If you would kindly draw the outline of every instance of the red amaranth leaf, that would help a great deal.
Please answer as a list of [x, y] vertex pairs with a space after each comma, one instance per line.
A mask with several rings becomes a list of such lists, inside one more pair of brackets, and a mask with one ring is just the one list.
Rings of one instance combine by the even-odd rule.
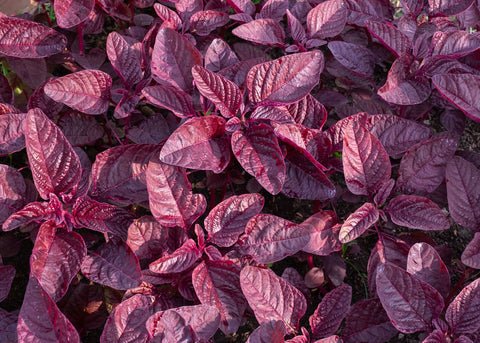
[[451, 30], [446, 32], [438, 31], [433, 34], [431, 45], [433, 49], [432, 52], [432, 56], [446, 56], [452, 58], [459, 58], [469, 54], [480, 48], [480, 38], [478, 35], [464, 31]]
[[93, 143], [104, 136], [104, 130], [100, 123], [97, 122], [94, 117], [74, 110], [70, 110], [62, 113], [61, 117], [58, 120], [57, 124], [64, 134], [72, 146], [81, 146]]
[[310, 231], [309, 235], [310, 239], [306, 246], [302, 248], [302, 251], [317, 255], [326, 256], [335, 251], [341, 250], [342, 244], [339, 240], [338, 234], [341, 228], [337, 225], [338, 219], [334, 211], [319, 211], [305, 220], [300, 225], [306, 228]]
[[368, 229], [378, 221], [379, 217], [379, 211], [374, 204], [370, 203], [365, 203], [348, 217], [341, 227], [339, 234], [339, 238], [340, 242], [345, 243], [352, 241], [360, 236]]
[[213, 31], [218, 28], [226, 25], [230, 21], [229, 16], [227, 13], [211, 10], [206, 10], [195, 12], [190, 18], [190, 31], [195, 33], [200, 36], [207, 36]]
[[306, 22], [308, 33], [310, 39], [316, 38], [321, 39], [330, 38], [336, 36], [342, 32], [345, 26], [348, 12], [344, 2], [339, 0], [329, 0], [319, 4], [311, 10], [309, 12], [307, 16]]
[[372, 52], [365, 47], [352, 43], [334, 40], [328, 43], [328, 47], [335, 58], [341, 65], [358, 75], [365, 77], [372, 77], [374, 69], [375, 58]]
[[155, 3], [153, 6], [155, 11], [159, 18], [163, 20], [165, 23], [165, 21], [169, 21], [170, 25], [173, 25], [174, 29], [180, 29], [182, 25], [182, 22], [180, 18], [177, 13], [168, 7], [163, 5], [159, 3]]
[[3, 190], [0, 194], [0, 223], [3, 223], [8, 217], [20, 209], [25, 205], [27, 188], [23, 176], [14, 168], [0, 163], [0, 188]]
[[[7, 298], [10, 291], [12, 282], [15, 276], [16, 271], [14, 266], [8, 265], [1, 265], [0, 263], [0, 302], [1, 302]], [[1, 334], [2, 330], [2, 326], [0, 323], [0, 338], [2, 337]]]
[[24, 134], [26, 113], [9, 113], [0, 115], [0, 156], [5, 156], [18, 151], [22, 150], [25, 146], [25, 138]]
[[171, 110], [177, 116], [181, 118], [193, 116], [195, 113], [192, 97], [188, 94], [177, 88], [172, 86], [160, 85], [146, 87], [142, 89], [142, 93], [148, 101], [156, 106], [162, 107]]
[[473, 0], [428, 0], [429, 10], [429, 15], [435, 16], [436, 15], [447, 16], [451, 16], [456, 15], [464, 11], [472, 4]]
[[461, 256], [462, 263], [472, 268], [480, 269], [480, 232], [476, 232], [472, 239], [465, 248]]
[[158, 223], [153, 216], [143, 216], [132, 223], [128, 229], [128, 237], [126, 242], [139, 259], [148, 259], [152, 260], [157, 257], [162, 255], [167, 248], [168, 230]]
[[80, 24], [87, 19], [93, 9], [95, 4], [95, 0], [59, 0], [54, 2], [54, 11], [58, 26], [62, 28], [71, 28]]
[[409, 37], [396, 27], [394, 25], [375, 21], [367, 21], [366, 25], [369, 31], [375, 38], [379, 39], [381, 43], [389, 49], [397, 58], [405, 53], [408, 53], [412, 47], [412, 43]]
[[267, 45], [274, 45], [283, 46], [285, 43], [285, 34], [282, 27], [278, 22], [273, 19], [257, 19], [238, 26], [232, 30], [232, 34], [245, 40], [260, 44]]
[[280, 320], [271, 320], [273, 321], [264, 322], [258, 327], [250, 334], [246, 343], [270, 342], [273, 343], [281, 343], [285, 342], [284, 337], [287, 332], [284, 322]]
[[213, 72], [217, 72], [227, 67], [239, 62], [238, 58], [227, 43], [223, 40], [219, 38], [215, 38], [211, 43], [205, 53], [205, 58], [204, 56], [205, 64], [205, 68]]
[[140, 60], [139, 56], [122, 35], [114, 31], [109, 34], [107, 38], [106, 52], [107, 52], [109, 59], [115, 71], [120, 77], [126, 87], [130, 87], [142, 80], [142, 71], [140, 67]]
[[180, 273], [188, 269], [193, 266], [196, 261], [201, 257], [201, 253], [193, 239], [189, 239], [178, 249], [171, 254], [167, 254], [149, 264], [149, 269], [153, 272], [159, 274]]
[[464, 288], [463, 289], [450, 304], [447, 309], [445, 314], [445, 318], [452, 330], [452, 333], [458, 334], [463, 333], [475, 333], [480, 327], [480, 318], [478, 315], [480, 308], [480, 279], [476, 279]]

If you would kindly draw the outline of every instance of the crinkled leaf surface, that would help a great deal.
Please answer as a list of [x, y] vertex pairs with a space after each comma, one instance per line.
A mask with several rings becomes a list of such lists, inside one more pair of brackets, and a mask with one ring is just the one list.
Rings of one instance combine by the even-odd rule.
[[334, 211], [319, 211], [305, 220], [300, 225], [306, 228], [310, 231], [309, 237], [309, 242], [301, 250], [313, 254], [326, 256], [335, 251], [341, 250], [342, 244], [339, 240], [338, 234], [340, 229], [338, 225], [337, 226], [338, 219]]
[[142, 71], [140, 67], [140, 60], [139, 56], [128, 43], [123, 36], [116, 32], [112, 32], [108, 35], [107, 40], [106, 51], [110, 61], [117, 74], [119, 75], [126, 86], [130, 87], [134, 84], [142, 80]]
[[408, 36], [392, 24], [383, 23], [375, 21], [367, 21], [366, 25], [370, 33], [376, 38], [384, 45], [397, 57], [409, 52], [412, 46], [412, 44]]
[[205, 53], [204, 59], [205, 61], [205, 68], [213, 72], [217, 72], [229, 66], [239, 62], [238, 58], [228, 44], [223, 40], [219, 38], [215, 38], [211, 43]]
[[328, 47], [337, 61], [343, 66], [358, 75], [366, 77], [371, 77], [373, 74], [375, 61], [374, 56], [370, 50], [360, 45], [355, 44], [342, 41], [332, 41], [328, 43]]
[[167, 249], [168, 230], [158, 223], [153, 216], [143, 216], [132, 223], [128, 229], [128, 237], [126, 242], [139, 259], [148, 259], [152, 260], [157, 257], [162, 255], [162, 253]]
[[439, 31], [435, 32], [432, 38], [432, 56], [447, 56], [453, 58], [459, 58], [469, 54], [480, 48], [480, 36], [464, 31], [451, 30], [443, 32]]
[[253, 266], [248, 266], [243, 268], [240, 274], [240, 282], [242, 290], [250, 306], [253, 310], [257, 319], [260, 324], [274, 320], [280, 320], [284, 322], [287, 332], [294, 332], [298, 327], [300, 319], [306, 313], [306, 302], [305, 298], [301, 292], [285, 280], [275, 274], [272, 270]]
[[142, 91], [142, 93], [149, 102], [157, 106], [171, 110], [176, 115], [181, 118], [193, 116], [195, 112], [192, 97], [188, 94], [173, 86], [163, 85], [156, 85], [154, 86], [145, 87]]
[[76, 111], [73, 110], [69, 111], [65, 111], [60, 118], [57, 123], [58, 126], [62, 131], [72, 146], [83, 146], [94, 142], [103, 137], [104, 133], [103, 127], [92, 116]]
[[279, 105], [277, 104], [291, 104], [301, 99], [310, 92], [319, 81], [320, 74], [323, 70], [324, 62], [323, 54], [319, 51], [312, 51], [310, 52], [300, 53], [284, 56], [272, 61], [259, 64], [251, 68], [247, 77], [247, 84], [250, 100], [255, 103]]
[[349, 242], [357, 238], [378, 221], [379, 217], [379, 212], [374, 204], [370, 203], [365, 203], [348, 217], [341, 227], [339, 234], [339, 238], [340, 242], [345, 243]]
[[178, 249], [171, 254], [167, 254], [149, 264], [149, 268], [151, 271], [159, 274], [180, 273], [188, 269], [193, 266], [196, 261], [201, 257], [201, 252], [193, 239], [189, 239]]
[[271, 320], [273, 321], [264, 322], [258, 327], [250, 334], [246, 343], [281, 343], [285, 342], [284, 337], [287, 332], [285, 326], [284, 322], [280, 320]]
[[26, 114], [22, 113], [9, 113], [0, 115], [0, 156], [5, 156], [18, 151], [22, 150], [25, 146], [25, 137], [24, 135]]
[[[0, 163], [0, 223], [2, 223], [11, 215], [23, 207], [26, 201], [26, 185], [23, 176], [14, 168]], [[2, 115], [0, 119], [4, 116]]]
[[112, 78], [107, 74], [99, 70], [83, 70], [49, 81], [44, 87], [45, 94], [56, 101], [64, 104], [72, 108], [88, 114], [101, 114], [106, 112], [109, 106], [110, 98], [110, 90], [112, 86]]
[[266, 45], [276, 45], [283, 46], [285, 42], [285, 34], [283, 29], [279, 23], [273, 19], [266, 18], [268, 19], [257, 19], [243, 24], [233, 29], [232, 33], [238, 37], [256, 43]]
[[472, 1], [470, 0], [460, 1], [462, 0], [428, 0], [429, 10], [429, 15], [437, 15], [450, 16], [458, 14], [465, 10], [471, 5]]
[[213, 31], [218, 28], [226, 25], [230, 21], [229, 16], [227, 13], [211, 10], [207, 10], [195, 12], [190, 18], [190, 30], [200, 36], [207, 36]]
[[453, 333], [472, 333], [477, 331], [480, 327], [480, 319], [478, 315], [478, 312], [480, 308], [480, 279], [476, 279], [464, 288], [449, 305], [446, 311], [445, 318], [451, 328]]
[[64, 28], [71, 28], [78, 25], [87, 19], [90, 13], [93, 9], [95, 4], [95, 0], [59, 0], [54, 2], [54, 6], [55, 16], [59, 27]]
[[329, 0], [319, 4], [308, 12], [306, 24], [308, 30], [309, 38], [317, 38], [321, 39], [333, 37], [341, 33], [346, 24], [347, 16], [347, 9], [344, 2], [339, 0]]
[[151, 342], [193, 342], [194, 338], [194, 335], [191, 329], [186, 323], [184, 318], [176, 312], [171, 310], [166, 310], [161, 315], [155, 314], [153, 318], [154, 320], [154, 324], [151, 328], [147, 327], [150, 336], [153, 336]]
[[461, 256], [461, 259], [462, 263], [472, 268], [479, 269], [480, 269], [480, 233], [476, 232], [474, 236], [467, 246], [465, 248]]

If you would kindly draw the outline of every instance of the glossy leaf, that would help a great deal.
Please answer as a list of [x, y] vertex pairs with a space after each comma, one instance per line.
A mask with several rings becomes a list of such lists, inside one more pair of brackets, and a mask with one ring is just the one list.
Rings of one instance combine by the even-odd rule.
[[432, 38], [432, 48], [433, 46], [432, 56], [447, 56], [453, 58], [459, 58], [469, 54], [480, 48], [480, 38], [476, 35], [468, 33], [465, 31], [452, 30], [444, 32], [439, 31], [435, 32]]
[[259, 17], [264, 18], [270, 18], [275, 20], [279, 22], [282, 21], [283, 18], [289, 6], [288, 1], [282, 0], [269, 0], [264, 3], [259, 13]]
[[339, 238], [340, 242], [345, 243], [352, 241], [360, 236], [368, 229], [378, 221], [379, 217], [379, 212], [374, 204], [370, 203], [365, 203], [348, 217], [341, 227], [339, 234]]
[[64, 106], [63, 104], [54, 100], [45, 94], [44, 88], [46, 84], [54, 78], [50, 78], [37, 87], [31, 95], [28, 100], [27, 108], [30, 110], [38, 107], [52, 120], [56, 119], [56, 115], [60, 113]]
[[337, 226], [338, 219], [335, 213], [331, 211], [319, 211], [305, 220], [300, 225], [306, 228], [310, 231], [309, 237], [309, 242], [301, 249], [305, 252], [318, 255], [325, 256], [335, 251], [341, 250], [342, 244], [339, 240], [338, 234], [340, 229], [338, 225]]
[[255, 43], [267, 45], [276, 45], [283, 46], [285, 43], [285, 34], [282, 28], [278, 22], [273, 19], [256, 19], [256, 20], [245, 23], [233, 29], [232, 32], [234, 35], [241, 38]]
[[140, 60], [139, 55], [135, 52], [122, 35], [121, 35], [114, 31], [109, 34], [107, 38], [106, 51], [110, 61], [115, 71], [121, 78], [124, 84], [128, 87], [130, 87], [134, 84], [142, 80], [142, 71], [140, 67]]
[[80, 24], [87, 19], [90, 13], [93, 9], [95, 4], [95, 0], [60, 0], [54, 2], [54, 10], [56, 19], [59, 27], [64, 28], [71, 28]]
[[143, 216], [132, 223], [128, 229], [128, 237], [126, 242], [139, 259], [148, 259], [152, 260], [157, 257], [162, 255], [162, 253], [167, 249], [168, 230], [160, 224], [151, 216]]
[[172, 24], [175, 29], [179, 29], [182, 25], [182, 22], [180, 18], [177, 13], [168, 7], [163, 5], [159, 3], [155, 3], [153, 6], [155, 11], [159, 18], [165, 21], [163, 22], [168, 21]]
[[393, 19], [393, 8], [392, 4], [388, 1], [366, 0], [347, 0], [346, 3], [349, 14], [347, 19], [347, 23], [356, 25], [361, 27], [365, 27], [365, 21], [368, 20], [384, 21]]
[[[14, 168], [0, 163], [0, 190], [1, 188], [0, 197], [0, 223], [2, 223], [11, 215], [23, 207], [26, 201], [26, 185], [23, 176]], [[4, 116], [0, 116], [1, 119]]]
[[284, 322], [279, 320], [271, 320], [273, 321], [264, 322], [258, 327], [250, 334], [246, 343], [281, 343], [285, 342], [284, 337], [287, 332], [285, 326]]
[[156, 85], [154, 86], [145, 87], [142, 91], [142, 93], [149, 102], [157, 106], [171, 110], [176, 115], [181, 118], [193, 116], [195, 112], [193, 105], [193, 101], [190, 95], [172, 86]]
[[480, 233], [477, 231], [472, 239], [465, 248], [461, 256], [462, 263], [472, 268], [480, 269]]
[[190, 18], [191, 31], [195, 33], [200, 36], [207, 36], [213, 31], [218, 28], [226, 25], [230, 21], [228, 14], [222, 12], [211, 10], [206, 10], [204, 11], [199, 11], [194, 13]]
[[2, 114], [0, 117], [0, 156], [5, 156], [18, 151], [22, 150], [25, 146], [25, 138], [24, 134], [25, 126], [25, 121], [26, 115], [23, 113], [11, 113], [7, 114]]
[[194, 240], [190, 239], [183, 244], [180, 248], [176, 250], [171, 254], [167, 254], [158, 259], [151, 263], [150, 262], [149, 268], [152, 272], [160, 274], [177, 273], [183, 272], [193, 266], [196, 261], [201, 257], [201, 253], [196, 244]]
[[342, 32], [345, 26], [347, 18], [347, 10], [344, 2], [337, 0], [329, 0], [319, 4], [308, 13], [306, 23], [310, 39], [315, 38], [323, 39], [336, 36]]
[[471, 5], [472, 1], [470, 0], [463, 1], [455, 0], [428, 0], [429, 10], [429, 14], [434, 15], [439, 15], [450, 16], [458, 14], [465, 10]]
[[332, 41], [328, 43], [328, 47], [337, 61], [343, 66], [356, 74], [366, 77], [371, 77], [373, 74], [375, 61], [374, 56], [371, 51], [364, 47], [356, 44], [342, 41]]
[[304, 126], [311, 129], [320, 130], [323, 126], [327, 118], [327, 112], [324, 106], [310, 94], [308, 94], [298, 102], [286, 106], [286, 110], [290, 113], [295, 122]]
[[227, 43], [223, 40], [219, 38], [215, 38], [211, 43], [205, 53], [205, 58], [204, 56], [205, 64], [205, 68], [213, 72], [217, 72], [227, 67], [239, 62], [238, 58]]
[[472, 333], [477, 331], [480, 327], [480, 319], [478, 316], [478, 312], [480, 308], [480, 298], [479, 294], [480, 288], [480, 279], [477, 279], [465, 287], [461, 291], [450, 304], [447, 309], [445, 314], [445, 318], [452, 330], [452, 333], [460, 334], [461, 333]]
[[370, 33], [376, 38], [392, 52], [397, 58], [405, 53], [409, 52], [412, 46], [412, 43], [407, 35], [406, 35], [400, 30], [392, 24], [385, 24], [380, 22], [374, 21], [367, 21], [366, 25]]

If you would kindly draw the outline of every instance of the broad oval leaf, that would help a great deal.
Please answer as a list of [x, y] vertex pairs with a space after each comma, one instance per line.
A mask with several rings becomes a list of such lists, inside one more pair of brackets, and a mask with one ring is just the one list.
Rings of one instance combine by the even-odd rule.
[[200, 36], [206, 36], [210, 34], [214, 30], [218, 28], [226, 25], [229, 21], [229, 16], [227, 13], [211, 10], [207, 10], [195, 12], [190, 18], [190, 31], [195, 33]]
[[245, 23], [237, 27], [232, 30], [232, 34], [245, 40], [260, 44], [269, 45], [276, 45], [283, 46], [285, 43], [285, 34], [282, 28], [278, 22], [273, 19], [257, 19], [252, 21]]
[[450, 16], [456, 15], [466, 10], [472, 4], [472, 0], [458, 1], [460, 0], [428, 0], [429, 11], [429, 15], [433, 15]]
[[308, 12], [306, 23], [310, 40], [311, 39], [316, 38], [323, 39], [336, 36], [342, 32], [345, 26], [348, 12], [344, 2], [339, 0], [329, 0], [319, 4]]
[[48, 293], [51, 298], [55, 302], [59, 300], [65, 295], [72, 280], [78, 272], [83, 261], [87, 254], [87, 250], [83, 238], [75, 232], [69, 232], [62, 228], [58, 228], [53, 221], [47, 221], [40, 227], [30, 259], [30, 265], [31, 275], [35, 276], [41, 285], [44, 291]]
[[224, 170], [230, 161], [231, 156], [228, 141], [224, 135], [225, 131], [225, 119], [219, 116], [211, 115], [204, 117], [195, 117], [188, 120], [181, 125], [178, 129], [173, 132], [163, 146], [159, 159], [164, 163], [180, 167], [204, 170], [211, 170], [217, 174]]
[[121, 78], [126, 87], [130, 87], [136, 83], [140, 82], [142, 79], [142, 71], [140, 67], [140, 60], [139, 56], [119, 33], [115, 32], [111, 32], [107, 38], [106, 50], [111, 63], [116, 72]]
[[260, 263], [272, 263], [294, 254], [303, 248], [309, 241], [309, 230], [306, 228], [293, 223], [285, 219], [269, 214], [259, 214], [250, 219], [245, 229], [245, 234], [240, 237], [239, 243], [243, 251], [247, 254], [252, 256], [254, 260]]
[[37, 87], [31, 95], [28, 100], [27, 108], [30, 110], [39, 107], [50, 119], [55, 120], [58, 113], [60, 113], [64, 106], [65, 105], [52, 99], [46, 95], [44, 90], [44, 86], [54, 78], [50, 78], [42, 83], [41, 85]]
[[461, 259], [462, 263], [472, 268], [480, 269], [480, 232], [476, 232], [472, 240], [468, 244], [462, 254]]
[[57, 22], [59, 27], [64, 28], [71, 28], [80, 24], [87, 19], [93, 9], [95, 4], [95, 0], [59, 0], [54, 2], [54, 9]]
[[82, 263], [81, 268], [83, 275], [93, 281], [119, 290], [125, 290], [139, 286], [142, 279], [142, 275], [138, 259], [128, 245], [117, 237], [113, 237], [97, 249], [96, 252], [88, 252], [87, 256]]
[[438, 31], [433, 34], [431, 45], [433, 49], [431, 54], [434, 56], [447, 56], [451, 58], [459, 58], [469, 54], [480, 48], [480, 36], [464, 31], [451, 30], [443, 32]]
[[146, 87], [142, 89], [142, 93], [149, 102], [155, 105], [171, 110], [177, 116], [181, 118], [193, 116], [195, 113], [192, 97], [188, 94], [177, 88], [172, 86], [158, 85]]
[[147, 259], [152, 260], [157, 257], [162, 255], [167, 248], [168, 230], [158, 223], [153, 216], [143, 216], [132, 223], [128, 229], [128, 237], [126, 242], [139, 259]]
[[253, 331], [250, 334], [246, 343], [262, 343], [266, 342], [277, 343], [281, 343], [285, 342], [284, 337], [287, 333], [285, 325], [283, 321], [279, 320], [274, 320], [263, 323]]
[[319, 211], [305, 220], [300, 225], [306, 228], [310, 231], [309, 237], [309, 241], [306, 246], [302, 247], [302, 251], [309, 253], [324, 256], [326, 256], [335, 251], [341, 250], [342, 244], [339, 240], [338, 234], [340, 229], [338, 225], [337, 226], [338, 219], [334, 211]]
[[27, 154], [29, 159], [30, 167], [35, 185], [40, 195], [44, 200], [49, 199], [51, 193], [61, 196], [70, 197], [75, 194], [80, 181], [82, 170], [79, 158], [62, 132], [39, 108], [28, 111], [26, 118], [25, 129], [25, 137]]
[[109, 106], [110, 98], [110, 90], [112, 86], [112, 80], [109, 75], [99, 70], [83, 70], [49, 81], [44, 87], [45, 94], [54, 100], [62, 103], [72, 108], [88, 114], [101, 114], [106, 112]]
[[305, 96], [318, 84], [320, 76], [324, 66], [324, 59], [323, 54], [319, 51], [310, 51], [312, 52], [299, 53], [278, 58], [276, 60], [255, 65], [249, 71], [247, 77], [247, 85], [249, 92], [249, 97], [251, 101], [258, 104], [267, 105], [290, 104], [296, 102]]
[[357, 44], [340, 41], [332, 41], [328, 43], [328, 47], [337, 61], [344, 67], [361, 76], [370, 77], [373, 75], [375, 60], [374, 55], [366, 48]]
[[368, 20], [384, 21], [387, 20], [389, 21], [393, 19], [393, 14], [394, 10], [392, 5], [389, 1], [367, 0], [347, 0], [346, 3], [349, 14], [346, 23], [356, 25], [361, 27], [365, 27], [365, 21]]
[[409, 52], [412, 47], [412, 43], [409, 37], [400, 30], [391, 24], [387, 24], [375, 21], [368, 21], [365, 23], [370, 33], [376, 38], [385, 46], [397, 57]]
[[159, 3], [155, 3], [153, 6], [155, 11], [159, 18], [163, 20], [164, 22], [167, 21], [177, 29], [180, 29], [182, 25], [182, 21], [181, 19], [176, 12], [171, 9], [170, 8]]
[[5, 156], [18, 151], [22, 150], [25, 146], [25, 137], [24, 135], [26, 114], [22, 113], [9, 113], [0, 115], [0, 156]]
[[71, 110], [69, 111], [65, 111], [58, 120], [57, 124], [64, 134], [72, 146], [81, 146], [90, 144], [102, 138], [104, 134], [104, 128], [91, 116], [77, 111]]
[[411, 275], [406, 271], [396, 266], [389, 264], [383, 264], [378, 267], [376, 278], [376, 287], [379, 298], [393, 325], [400, 331], [404, 333], [411, 333], [430, 329], [432, 321], [440, 316], [444, 306], [444, 302], [442, 297], [438, 291], [427, 283]]
[[480, 318], [478, 315], [480, 308], [480, 279], [476, 279], [464, 288], [462, 290], [450, 304], [447, 309], [445, 314], [445, 318], [452, 330], [452, 333], [460, 334], [461, 333], [472, 333], [480, 329]]
[[240, 283], [240, 268], [228, 261], [202, 261], [194, 270], [192, 274], [192, 280], [195, 291], [202, 304], [216, 307], [220, 315], [220, 329], [226, 334], [230, 334], [237, 331], [242, 321], [243, 314], [247, 307], [247, 302], [241, 290]]
[[149, 327], [147, 327], [150, 336], [153, 336], [151, 341], [164, 342], [193, 342], [194, 338], [194, 335], [191, 329], [186, 323], [184, 318], [176, 312], [171, 310], [166, 310], [159, 316], [157, 312], [153, 317], [154, 321], [153, 325], [149, 323]]
[[374, 204], [370, 203], [365, 203], [348, 217], [341, 227], [339, 234], [339, 240], [343, 243], [347, 243], [359, 237], [368, 229], [378, 221], [379, 217], [379, 211]]
[[248, 222], [251, 218], [260, 213], [264, 204], [264, 199], [260, 194], [255, 193], [251, 194], [246, 194], [237, 196], [233, 196], [223, 201], [212, 209], [204, 220], [205, 228], [208, 234], [208, 240], [220, 247], [227, 247], [233, 245], [237, 240], [239, 235], [243, 233]]
[[310, 129], [319, 130], [322, 128], [326, 121], [327, 117], [327, 112], [324, 106], [310, 94], [308, 94], [298, 102], [286, 106], [286, 110], [290, 113], [295, 122], [304, 126]]
[[12, 17], [4, 16], [0, 18], [0, 53], [9, 56], [20, 58], [40, 58], [54, 55], [61, 52], [67, 46], [67, 38], [58, 32], [39, 23], [18, 18]]
[[253, 266], [248, 266], [243, 268], [240, 274], [240, 282], [242, 290], [259, 323], [262, 324], [274, 320], [278, 320], [283, 321], [288, 332], [295, 332], [298, 328], [300, 319], [305, 314], [307, 307], [305, 298], [301, 292], [284, 279], [278, 276], [269, 268], [261, 268]]
[[[4, 223], [7, 218], [25, 205], [27, 188], [23, 176], [14, 168], [0, 163], [0, 223]], [[0, 116], [1, 119], [4, 116]]]
[[149, 269], [153, 272], [159, 274], [180, 273], [190, 268], [201, 257], [201, 253], [193, 239], [189, 239], [178, 249], [171, 254], [167, 254], [156, 260], [149, 265]]
[[211, 43], [205, 53], [205, 68], [213, 72], [217, 72], [229, 66], [239, 62], [238, 58], [227, 43], [223, 40], [219, 38], [215, 38]]

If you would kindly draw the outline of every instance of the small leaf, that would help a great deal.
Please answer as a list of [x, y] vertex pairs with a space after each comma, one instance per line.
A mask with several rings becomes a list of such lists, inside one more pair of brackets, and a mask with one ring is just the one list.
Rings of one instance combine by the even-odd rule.
[[480, 310], [480, 298], [479, 294], [480, 288], [480, 279], [476, 279], [464, 288], [463, 289], [450, 304], [447, 309], [445, 314], [445, 318], [452, 330], [452, 333], [458, 334], [463, 333], [473, 333], [480, 329], [480, 319], [477, 312]]
[[245, 40], [260, 44], [269, 45], [276, 45], [283, 46], [285, 43], [285, 34], [282, 28], [278, 22], [273, 19], [257, 19], [236, 27], [232, 30], [232, 34]]
[[[11, 288], [11, 285], [14, 279], [16, 272], [15, 267], [8, 265], [2, 266], [4, 265], [0, 265], [0, 302], [1, 302], [7, 298]], [[1, 339], [2, 326], [0, 322], [0, 337]], [[0, 316], [1, 318], [1, 314], [0, 312]]]
[[238, 58], [227, 43], [223, 40], [219, 38], [215, 38], [211, 43], [205, 53], [205, 58], [204, 56], [205, 64], [205, 68], [213, 72], [217, 72], [227, 67], [239, 62]]
[[337, 215], [332, 211], [320, 211], [307, 218], [303, 223], [299, 224], [310, 231], [310, 241], [301, 250], [316, 255], [326, 256], [334, 252], [342, 249], [342, 244], [338, 238], [338, 233], [340, 229], [337, 224], [338, 220]]
[[22, 113], [9, 113], [0, 115], [0, 156], [5, 156], [18, 151], [22, 150], [25, 146], [25, 137], [24, 135], [26, 114]]
[[306, 23], [310, 39], [315, 38], [324, 39], [336, 36], [342, 32], [345, 26], [347, 18], [347, 10], [344, 2], [339, 0], [329, 0], [319, 4], [308, 12]]
[[192, 97], [186, 93], [173, 86], [156, 85], [143, 88], [142, 93], [149, 102], [157, 106], [165, 108], [172, 111], [177, 116], [181, 118], [193, 116], [195, 113]]
[[104, 134], [104, 128], [91, 116], [77, 111], [72, 110], [63, 112], [57, 123], [58, 126], [62, 131], [72, 146], [81, 146], [90, 144], [102, 138]]
[[379, 217], [379, 212], [375, 205], [371, 203], [365, 203], [348, 217], [342, 226], [339, 233], [339, 240], [343, 243], [347, 243], [359, 237], [368, 229], [378, 221]]
[[56, 19], [59, 27], [64, 28], [71, 28], [76, 26], [80, 24], [86, 20], [90, 13], [93, 9], [95, 4], [95, 0], [59, 0], [54, 2], [54, 10]]
[[476, 232], [473, 238], [468, 244], [463, 252], [461, 256], [461, 259], [462, 263], [472, 268], [479, 269], [480, 269], [480, 232]]
[[152, 272], [160, 274], [176, 273], [180, 273], [190, 268], [201, 257], [201, 253], [196, 244], [192, 239], [188, 239], [180, 248], [176, 250], [171, 254], [167, 254], [158, 259], [151, 263], [150, 262], [149, 268]]
[[[20, 209], [25, 205], [27, 188], [23, 176], [14, 168], [7, 165], [0, 164], [0, 186], [1, 190], [0, 197], [0, 223], [2, 223], [11, 215]], [[0, 119], [4, 116], [3, 114]]]

